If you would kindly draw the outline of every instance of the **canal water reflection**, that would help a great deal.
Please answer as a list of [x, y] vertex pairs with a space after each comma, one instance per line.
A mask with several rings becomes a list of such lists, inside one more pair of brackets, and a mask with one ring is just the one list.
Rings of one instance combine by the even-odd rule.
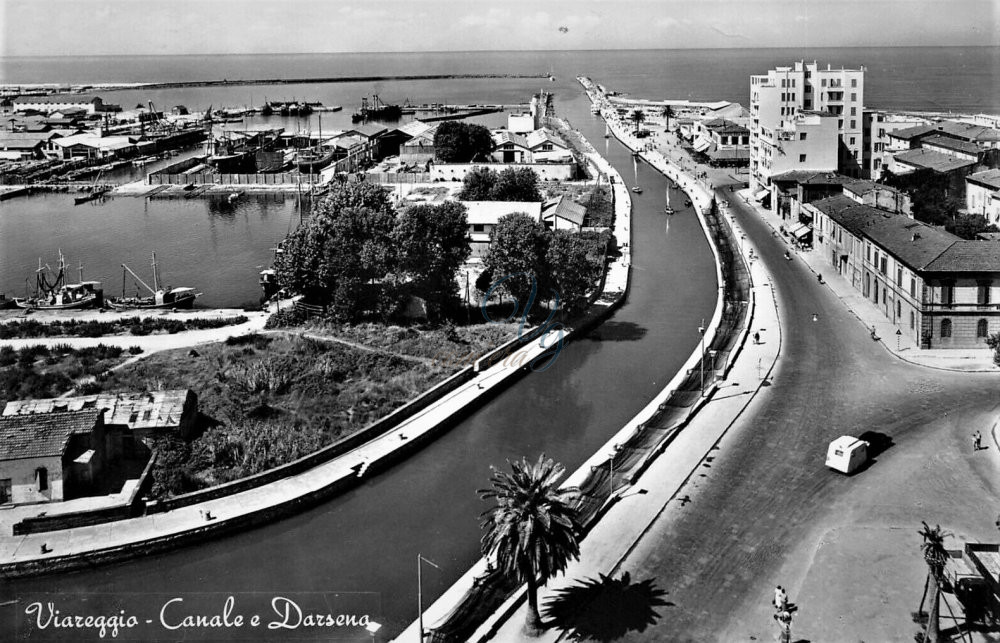
[[[711, 252], [694, 212], [680, 208], [667, 227], [663, 207], [667, 180], [646, 165], [640, 163], [636, 175], [645, 192], [633, 196], [633, 272], [628, 302], [608, 321], [581, 340], [569, 344], [549, 370], [527, 375], [436, 441], [403, 462], [344, 495], [298, 516], [235, 536], [159, 556], [59, 577], [18, 582], [0, 591], [1, 596], [58, 589], [60, 593], [108, 592], [128, 598], [134, 610], [155, 610], [162, 592], [180, 596], [196, 592], [257, 592], [289, 594], [314, 591], [374, 593], [381, 640], [390, 639], [416, 618], [416, 557], [419, 552], [442, 569], [425, 568], [423, 578], [424, 606], [435, 599], [479, 557], [479, 515], [486, 507], [475, 491], [488, 484], [490, 465], [505, 466], [505, 459], [536, 456], [542, 451], [574, 470], [666, 385], [697, 345], [699, 320], [712, 317], [716, 288]], [[590, 114], [587, 99], [577, 88], [557, 97], [560, 113], [602, 149], [603, 123]], [[627, 181], [632, 179], [632, 156], [613, 140], [608, 146], [608, 157]], [[289, 214], [286, 204], [275, 218], [275, 231], [282, 229]], [[237, 632], [211, 632], [212, 637], [242, 636]], [[191, 608], [196, 609], [200, 599], [192, 597]]]

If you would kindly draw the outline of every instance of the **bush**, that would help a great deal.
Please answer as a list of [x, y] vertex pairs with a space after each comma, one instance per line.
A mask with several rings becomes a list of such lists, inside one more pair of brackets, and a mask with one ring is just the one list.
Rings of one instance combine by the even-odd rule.
[[129, 347], [128, 351], [130, 355], [138, 355], [144, 352], [142, 346], [134, 345]]

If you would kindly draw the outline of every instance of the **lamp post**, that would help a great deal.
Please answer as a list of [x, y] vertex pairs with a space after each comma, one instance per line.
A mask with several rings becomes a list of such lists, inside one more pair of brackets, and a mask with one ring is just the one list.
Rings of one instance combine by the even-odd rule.
[[705, 328], [704, 317], [701, 324], [698, 328], [698, 331], [701, 336], [701, 357], [700, 361], [701, 383], [701, 396], [704, 397], [704, 367], [705, 349], [704, 340]]
[[609, 461], [609, 501], [614, 492], [613, 469], [613, 463], [615, 455], [620, 448], [620, 444], [614, 444], [612, 447], [612, 452]]
[[431, 561], [425, 558], [418, 552], [417, 559], [418, 600], [418, 627], [419, 643], [423, 643], [424, 639], [423, 614], [422, 603], [422, 587], [421, 564], [423, 561], [439, 570], [442, 569]]
[[718, 351], [713, 349], [709, 349], [709, 355], [711, 358], [711, 368], [712, 382], [716, 381], [716, 359]]

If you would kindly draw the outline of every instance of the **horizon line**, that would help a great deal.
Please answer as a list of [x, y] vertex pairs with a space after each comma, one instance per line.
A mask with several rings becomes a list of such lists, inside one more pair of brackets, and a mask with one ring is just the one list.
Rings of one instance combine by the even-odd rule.
[[0, 55], [0, 60], [51, 58], [104, 58], [127, 57], [187, 57], [210, 56], [300, 56], [327, 55], [374, 55], [433, 54], [502, 53], [563, 53], [586, 52], [663, 51], [714, 51], [737, 50], [785, 50], [806, 49], [811, 50], [834, 49], [937, 49], [964, 48], [1000, 48], [1000, 44], [982, 44], [916, 45], [904, 44], [902, 45], [848, 45], [840, 46], [832, 45], [816, 46], [812, 45], [790, 46], [701, 47], [661, 48], [616, 48], [594, 49], [499, 49], [400, 51], [322, 51], [300, 52], [261, 52], [253, 53], [207, 52], [176, 54], [145, 53], [89, 54], [27, 55]]

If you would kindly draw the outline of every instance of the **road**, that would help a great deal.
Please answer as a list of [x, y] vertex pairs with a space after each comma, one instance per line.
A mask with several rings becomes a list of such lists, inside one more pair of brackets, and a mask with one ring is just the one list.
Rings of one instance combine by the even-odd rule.
[[[995, 422], [1000, 400], [995, 392], [1000, 379], [996, 374], [955, 374], [900, 362], [872, 341], [867, 330], [798, 259], [784, 260], [785, 246], [757, 216], [735, 198], [732, 210], [773, 275], [782, 327], [782, 350], [771, 384], [751, 403], [745, 420], [722, 440], [716, 453], [683, 492], [691, 499], [664, 512], [616, 572], [630, 571], [635, 579], [652, 578], [675, 606], [661, 608], [658, 622], [641, 633], [631, 633], [629, 640], [700, 641], [772, 640], [776, 631], [768, 602], [775, 584], [790, 588], [793, 602], [802, 591], [815, 599], [798, 614], [796, 636], [816, 641], [859, 641], [858, 635], [835, 628], [837, 605], [819, 606], [833, 596], [871, 594], [876, 606], [872, 619], [893, 623], [884, 636], [910, 641], [915, 628], [902, 604], [914, 610], [919, 599], [924, 571], [914, 535], [922, 519], [945, 526], [961, 539], [997, 538], [993, 521], [999, 508], [995, 450], [972, 453], [970, 433], [979, 427], [985, 435]], [[876, 561], [861, 550], [850, 569], [823, 569], [815, 562], [822, 547], [849, 547], [847, 534], [862, 530], [898, 535], [905, 560], [913, 560], [917, 587], [899, 588], [887, 577], [885, 587], [853, 586]], [[859, 435], [872, 430], [891, 438], [891, 444], [867, 470], [848, 478], [823, 467], [827, 443], [843, 434]], [[859, 627], [871, 637], [877, 626]], [[878, 635], [867, 640], [891, 640]]]

